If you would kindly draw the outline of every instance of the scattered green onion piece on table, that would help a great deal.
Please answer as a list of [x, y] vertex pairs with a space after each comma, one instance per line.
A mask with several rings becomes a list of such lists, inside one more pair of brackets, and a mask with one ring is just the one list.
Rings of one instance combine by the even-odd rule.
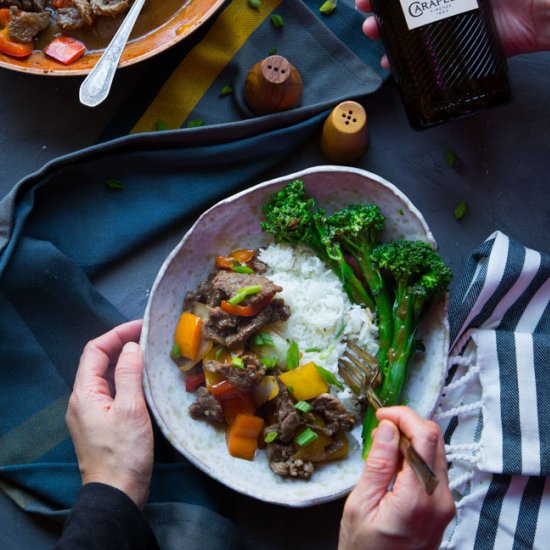
[[302, 447], [306, 446], [318, 439], [318, 435], [310, 428], [306, 428], [300, 435], [296, 437], [296, 443]]
[[457, 221], [459, 221], [465, 216], [468, 211], [468, 206], [466, 202], [462, 200], [462, 202], [458, 204], [454, 210], [454, 216]]
[[259, 0], [248, 0], [248, 2], [249, 6], [255, 9], [259, 9], [261, 6], [261, 1]]
[[287, 353], [287, 369], [292, 370], [298, 367], [300, 358], [299, 355], [299, 349], [297, 343], [293, 340], [290, 344]]
[[446, 152], [445, 157], [446, 162], [449, 167], [453, 168], [457, 165], [458, 158], [455, 152], [449, 148], [448, 148]]
[[204, 126], [205, 123], [204, 120], [198, 119], [196, 120], [191, 120], [186, 124], [186, 128], [194, 128]]
[[264, 439], [264, 442], [269, 443], [273, 442], [278, 436], [278, 433], [273, 431], [269, 432], [268, 432]]
[[155, 121], [155, 125], [154, 127], [155, 131], [163, 131], [168, 129], [168, 127], [167, 123], [163, 120], [159, 118]]
[[284, 20], [282, 16], [278, 14], [273, 14], [271, 17], [271, 21], [275, 28], [282, 28], [284, 25]]
[[233, 306], [240, 304], [246, 297], [259, 293], [262, 289], [262, 285], [251, 285], [253, 286], [244, 287], [237, 291], [228, 301]]
[[233, 93], [233, 89], [232, 86], [228, 85], [224, 85], [220, 92], [220, 97], [223, 97], [229, 95]]
[[343, 384], [337, 379], [333, 373], [326, 369], [320, 366], [316, 365], [316, 367], [320, 375], [327, 384], [336, 385], [339, 389], [343, 390], [344, 388]]
[[180, 348], [178, 344], [174, 344], [172, 350], [172, 354], [174, 358], [178, 358], [181, 357], [181, 353]]
[[233, 357], [232, 360], [232, 365], [238, 368], [244, 368], [244, 362], [242, 358], [238, 357]]
[[326, 0], [321, 6], [319, 10], [321, 13], [325, 15], [329, 15], [335, 10], [336, 6], [337, 0]]
[[277, 48], [276, 46], [272, 46], [269, 51], [270, 52], [268, 52], [270, 56], [272, 55], [276, 55], [277, 53]]
[[301, 401], [297, 402], [294, 406], [297, 410], [299, 410], [304, 413], [306, 413], [310, 412], [313, 408], [307, 401]]
[[124, 185], [121, 180], [115, 179], [107, 179], [106, 184], [107, 188], [111, 191], [119, 191], [124, 189]]

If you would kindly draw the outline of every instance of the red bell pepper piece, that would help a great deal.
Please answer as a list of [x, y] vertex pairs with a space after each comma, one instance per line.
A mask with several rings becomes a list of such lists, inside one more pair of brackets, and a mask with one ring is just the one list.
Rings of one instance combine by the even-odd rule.
[[69, 36], [62, 35], [53, 39], [44, 49], [44, 53], [50, 57], [66, 65], [72, 63], [84, 55], [86, 49], [83, 43]]
[[204, 372], [193, 374], [187, 374], [185, 378], [185, 384], [186, 392], [192, 392], [196, 390], [200, 386], [205, 383], [205, 377]]

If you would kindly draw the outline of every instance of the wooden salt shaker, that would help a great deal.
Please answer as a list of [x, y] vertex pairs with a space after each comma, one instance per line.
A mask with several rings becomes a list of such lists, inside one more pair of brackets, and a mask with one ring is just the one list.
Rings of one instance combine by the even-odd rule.
[[322, 132], [321, 143], [321, 149], [326, 158], [337, 163], [345, 163], [359, 160], [367, 151], [369, 143], [369, 138], [367, 126], [367, 116], [363, 106], [354, 101], [344, 101], [335, 107], [325, 121]]
[[285, 58], [279, 55], [273, 55], [255, 64], [248, 73], [245, 84], [244, 94], [246, 102], [255, 114], [261, 115], [288, 110], [298, 105], [301, 99], [303, 86], [301, 77], [297, 69]]

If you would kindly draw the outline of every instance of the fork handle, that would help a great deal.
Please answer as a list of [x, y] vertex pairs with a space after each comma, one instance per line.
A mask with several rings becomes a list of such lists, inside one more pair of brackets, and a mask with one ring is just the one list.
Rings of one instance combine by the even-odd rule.
[[419, 454], [410, 441], [404, 434], [400, 434], [399, 448], [402, 454], [409, 464], [423, 485], [428, 495], [432, 494], [439, 482], [439, 480], [429, 466]]

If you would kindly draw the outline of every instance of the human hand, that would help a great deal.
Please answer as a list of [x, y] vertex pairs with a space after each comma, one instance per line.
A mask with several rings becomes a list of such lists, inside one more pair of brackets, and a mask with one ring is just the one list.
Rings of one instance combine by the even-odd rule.
[[[378, 410], [377, 417], [380, 423], [373, 434], [373, 443], [362, 474], [356, 487], [350, 494], [345, 504], [340, 529], [339, 550], [371, 548], [378, 550], [408, 550], [416, 549], [429, 550], [438, 548], [445, 529], [455, 513], [455, 506], [448, 484], [444, 446], [439, 427], [433, 422], [424, 420], [408, 407], [393, 407]], [[411, 440], [415, 448], [431, 467], [440, 480], [431, 497], [427, 494], [408, 462], [402, 460], [399, 449], [399, 429]], [[393, 479], [393, 486], [387, 490]]]
[[[492, 7], [495, 21], [505, 53], [509, 57], [520, 54], [544, 50], [550, 50], [550, 0], [493, 0]], [[363, 22], [363, 32], [371, 39], [378, 40], [380, 36], [375, 17], [371, 15]], [[368, 13], [372, 12], [371, 0], [355, 0], [356, 6], [362, 11]], [[384, 56], [381, 61], [381, 65], [386, 69], [390, 69], [388, 59]]]
[[142, 389], [143, 359], [142, 351], [137, 343], [143, 323], [139, 320], [120, 325], [109, 332], [89, 342], [85, 347], [81, 357], [66, 415], [66, 421], [74, 443], [83, 483], [98, 482], [110, 485], [126, 493], [140, 509], [144, 507], [148, 497], [153, 465], [153, 432]]

